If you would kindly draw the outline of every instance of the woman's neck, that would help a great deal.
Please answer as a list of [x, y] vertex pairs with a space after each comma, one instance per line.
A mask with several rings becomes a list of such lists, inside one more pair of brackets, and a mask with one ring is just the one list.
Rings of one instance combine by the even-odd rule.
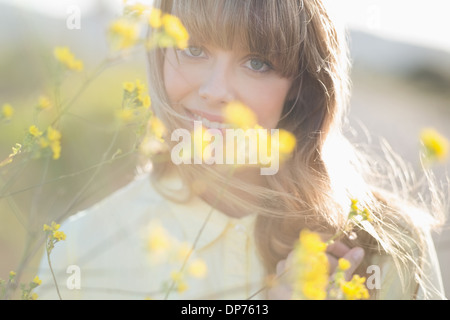
[[[213, 206], [228, 216], [235, 218], [241, 218], [255, 213], [249, 208], [243, 209], [243, 205], [233, 205], [233, 203], [221, 197], [221, 189], [211, 188], [207, 189], [199, 195], [204, 201]], [[261, 187], [267, 185], [267, 182], [264, 176], [260, 175], [259, 170], [247, 169], [241, 169], [234, 174], [234, 177], [248, 184]], [[230, 192], [235, 196], [239, 198], [244, 202], [257, 205], [258, 201], [257, 197], [253, 194], [248, 192], [243, 192], [239, 189], [233, 188], [229, 185], [226, 190]]]

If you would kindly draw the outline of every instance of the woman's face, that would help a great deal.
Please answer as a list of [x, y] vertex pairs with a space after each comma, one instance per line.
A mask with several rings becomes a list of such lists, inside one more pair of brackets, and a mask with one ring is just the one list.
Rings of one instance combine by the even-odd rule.
[[187, 115], [192, 119], [203, 121], [203, 126], [211, 128], [223, 128], [224, 123], [223, 112], [227, 104], [233, 101], [239, 101], [251, 109], [256, 115], [258, 119], [258, 124], [265, 128], [270, 129], [276, 128], [282, 112], [287, 95], [292, 83], [291, 79], [281, 77], [273, 68], [270, 62], [262, 60], [258, 55], [238, 49], [230, 51], [206, 45], [193, 45], [183, 50], [167, 49], [164, 64], [164, 75], [165, 87], [171, 104], [177, 111]]

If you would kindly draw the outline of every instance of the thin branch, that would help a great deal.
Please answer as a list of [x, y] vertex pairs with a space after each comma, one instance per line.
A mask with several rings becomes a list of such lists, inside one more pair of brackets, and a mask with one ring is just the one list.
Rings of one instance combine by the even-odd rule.
[[57, 282], [52, 266], [50, 256], [50, 252], [48, 244], [46, 246], [46, 252], [48, 264], [50, 269], [57, 293], [58, 296], [61, 301], [62, 299]]
[[[202, 234], [213, 213], [215, 210], [227, 187], [227, 185], [224, 185], [221, 189], [219, 194], [216, 198], [214, 204], [212, 205], [210, 210], [204, 222], [195, 239], [191, 249], [187, 255], [181, 267], [179, 272], [181, 273], [184, 269], [186, 267], [187, 263], [195, 249]], [[167, 300], [170, 294], [173, 290], [175, 286], [175, 281], [172, 281], [170, 287], [169, 287], [165, 296], [164, 300]], [[232, 176], [237, 166], [233, 166], [230, 170], [227, 177], [227, 181]]]
[[109, 159], [98, 163], [92, 166], [73, 173], [68, 174], [60, 176], [54, 179], [48, 180], [39, 184], [38, 184], [22, 189], [7, 194], [1, 195], [0, 194], [0, 199], [10, 197], [30, 190], [41, 187], [41, 186], [49, 184], [60, 181], [61, 180], [74, 177], [90, 171], [106, 164], [108, 164], [112, 161], [127, 157], [128, 156], [136, 152], [134, 149], [130, 151], [117, 156], [113, 159]]

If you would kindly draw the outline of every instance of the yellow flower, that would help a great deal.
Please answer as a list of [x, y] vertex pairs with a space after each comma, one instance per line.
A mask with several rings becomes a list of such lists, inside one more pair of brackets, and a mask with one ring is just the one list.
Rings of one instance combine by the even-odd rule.
[[56, 141], [50, 144], [51, 147], [53, 155], [53, 159], [56, 160], [60, 158], [61, 152], [61, 146], [59, 142], [60, 141]]
[[372, 214], [367, 208], [364, 208], [362, 212], [361, 213], [361, 214], [363, 218], [363, 220], [367, 220], [367, 221], [371, 222], [373, 221]]
[[162, 25], [163, 24], [162, 19], [162, 12], [160, 9], [154, 8], [153, 8], [150, 13], [149, 20], [149, 24], [152, 28], [159, 29]]
[[347, 281], [349, 282], [343, 281], [340, 283], [340, 287], [344, 295], [345, 299], [349, 300], [353, 300], [368, 299], [369, 297], [369, 293], [367, 289], [364, 284], [366, 280], [365, 277], [361, 277], [358, 275], [354, 275], [352, 279], [353, 280]]
[[347, 260], [343, 258], [340, 258], [338, 261], [338, 266], [340, 270], [344, 271], [348, 270], [351, 266], [350, 262]]
[[247, 107], [243, 104], [239, 102], [235, 101], [228, 104], [225, 109], [224, 113], [225, 121], [230, 124], [234, 125], [239, 128], [245, 129], [254, 128], [257, 124], [257, 118], [254, 112]]
[[142, 83], [138, 78], [135, 82], [123, 82], [124, 93], [123, 102], [124, 104], [122, 110], [116, 111], [116, 117], [120, 120], [125, 123], [129, 123], [135, 120], [146, 119], [146, 117], [149, 113], [147, 112], [151, 105], [151, 99], [146, 88], [146, 85]]
[[149, 21], [148, 22], [151, 27], [159, 31], [153, 33], [153, 36], [148, 43], [148, 49], [152, 49], [156, 46], [161, 48], [176, 47], [183, 49], [187, 47], [189, 38], [189, 35], [179, 18], [170, 14], [164, 14], [158, 9], [153, 9], [149, 17]]
[[46, 224], [44, 224], [43, 229], [43, 231], [56, 231], [60, 228], [60, 224], [57, 224], [57, 223], [53, 221], [51, 224], [51, 226], [49, 226]]
[[53, 240], [61, 241], [66, 239], [66, 236], [64, 232], [60, 231], [58, 231], [60, 227], [60, 225], [53, 221], [50, 226], [46, 224], [43, 225], [43, 231], [47, 232], [51, 232], [49, 235], [50, 239]]
[[2, 108], [2, 112], [1, 114], [4, 119], [9, 120], [11, 119], [14, 113], [14, 111], [13, 107], [9, 104], [4, 104]]
[[189, 274], [196, 278], [202, 278], [206, 275], [207, 271], [207, 267], [206, 263], [202, 260], [198, 259], [196, 259], [189, 264], [188, 270]]
[[320, 252], [324, 252], [326, 249], [327, 245], [321, 239], [320, 235], [318, 234], [305, 229], [300, 234], [299, 240], [302, 247], [306, 252], [313, 252], [311, 253]]
[[130, 82], [125, 82], [123, 85], [125, 91], [130, 92], [128, 93], [132, 93], [135, 89], [135, 87], [134, 83]]
[[138, 78], [135, 82], [136, 89], [137, 93], [138, 96], [142, 95], [143, 92], [145, 92], [146, 88], [145, 84], [141, 83], [141, 82]]
[[166, 133], [166, 129], [163, 123], [160, 119], [155, 116], [151, 116], [153, 117], [150, 119], [149, 125], [151, 134], [155, 136], [156, 138], [162, 142], [164, 141], [164, 136]]
[[52, 222], [51, 226], [52, 224], [52, 227], [53, 230], [58, 230], [60, 228], [60, 224], [55, 223], [57, 222]]
[[359, 211], [358, 204], [358, 200], [356, 199], [351, 199], [351, 209], [354, 211]]
[[184, 261], [190, 254], [192, 250], [192, 245], [190, 245], [187, 243], [182, 243], [176, 248], [175, 255], [175, 261]]
[[37, 300], [38, 298], [38, 294], [33, 292], [30, 297], [31, 300]]
[[326, 299], [326, 291], [320, 286], [316, 285], [315, 281], [306, 281], [302, 289], [303, 294], [307, 299], [312, 300], [322, 300]]
[[[15, 278], [16, 274], [14, 271], [10, 271], [9, 276], [9, 281], [11, 282], [15, 282]], [[0, 281], [1, 283], [1, 278]]]
[[61, 241], [66, 240], [66, 236], [64, 232], [60, 231], [57, 231], [53, 232], [53, 238], [57, 239], [55, 240]]
[[42, 149], [49, 147], [51, 148], [53, 155], [53, 159], [55, 159], [56, 160], [60, 158], [61, 152], [61, 145], [60, 141], [61, 137], [61, 133], [57, 130], [50, 126], [50, 127], [47, 128], [47, 134], [45, 138], [43, 137], [38, 141]]
[[177, 271], [172, 271], [170, 275], [171, 279], [175, 282], [178, 282], [182, 280], [183, 278], [183, 274], [181, 272]]
[[181, 294], [181, 293], [185, 292], [188, 288], [188, 287], [187, 283], [183, 281], [184, 282], [179, 282], [177, 285], [177, 292]]
[[434, 129], [428, 128], [421, 131], [420, 138], [422, 143], [425, 150], [425, 156], [427, 160], [434, 160], [445, 161], [448, 155], [449, 147], [449, 143], [447, 139]]
[[291, 133], [285, 130], [280, 130], [279, 133], [279, 150], [280, 154], [290, 154], [294, 149], [296, 145], [296, 140], [295, 136]]
[[56, 243], [60, 241], [66, 240], [66, 235], [63, 231], [58, 231], [60, 227], [60, 225], [53, 221], [50, 226], [44, 223], [43, 230], [47, 235], [46, 246], [47, 253], [49, 256], [51, 252], [55, 246]]
[[51, 106], [50, 100], [46, 97], [45, 96], [41, 96], [39, 99], [38, 108], [42, 110], [44, 110], [50, 108]]
[[121, 18], [113, 22], [112, 22], [109, 28], [109, 32], [113, 40], [113, 44], [116, 48], [120, 50], [129, 48], [135, 45], [139, 39], [139, 25], [135, 21], [131, 21], [124, 18]]
[[182, 273], [178, 271], [172, 271], [170, 275], [170, 276], [172, 280], [176, 286], [177, 290], [178, 293], [182, 293], [187, 290], [188, 287], [184, 279], [184, 277]]
[[162, 18], [162, 22], [165, 31], [168, 36], [172, 38], [175, 42], [177, 47], [181, 49], [186, 48], [189, 40], [189, 35], [187, 31], [181, 22], [178, 17], [169, 14], [165, 14]]
[[61, 139], [61, 133], [57, 130], [51, 127], [48, 127], [47, 133], [47, 137], [49, 140], [50, 141], [57, 141]]
[[29, 133], [33, 136], [37, 138], [38, 137], [42, 136], [43, 133], [34, 125], [31, 125], [29, 129]]
[[365, 208], [361, 209], [359, 205], [359, 201], [356, 199], [351, 199], [351, 203], [349, 215], [348, 217], [351, 222], [355, 222], [357, 223], [361, 221], [367, 221], [371, 222], [373, 221], [372, 214], [369, 209]]
[[321, 239], [319, 235], [310, 231], [305, 229], [300, 234], [299, 239], [294, 249], [294, 263], [293, 267], [295, 267], [293, 289], [293, 299], [301, 299], [322, 300], [327, 297], [327, 288], [329, 281], [329, 264], [325, 253], [326, 245]]
[[83, 69], [83, 63], [81, 60], [77, 60], [74, 55], [70, 50], [68, 47], [56, 47], [54, 50], [54, 55], [57, 60], [63, 65], [70, 70], [78, 71], [82, 71]]
[[150, 226], [148, 231], [149, 233], [147, 240], [147, 248], [151, 251], [156, 252], [160, 252], [169, 249], [171, 245], [171, 239], [167, 231], [157, 222], [153, 222]]
[[129, 99], [131, 99], [132, 102], [133, 100], [134, 106], [142, 107], [146, 109], [149, 109], [151, 105], [151, 99], [149, 95], [148, 94], [145, 84], [143, 84], [138, 78], [134, 83], [128, 82], [124, 84], [124, 90], [132, 94], [126, 98]]
[[295, 148], [296, 144], [296, 139], [294, 135], [294, 134], [283, 129], [278, 130], [278, 141], [271, 139], [271, 143], [275, 143], [275, 147], [276, 145], [279, 153], [280, 161], [282, 161], [286, 160], [288, 156], [292, 153]]
[[199, 159], [204, 159], [201, 161], [207, 161], [209, 155], [205, 155], [205, 150], [209, 144], [212, 139], [212, 136], [210, 132], [202, 125], [203, 126], [198, 126], [194, 127], [194, 129], [192, 137], [192, 149], [193, 147], [192, 154], [191, 152], [192, 157]]
[[151, 99], [149, 95], [146, 95], [142, 98], [141, 103], [142, 101], [142, 106], [147, 109], [150, 108], [151, 104]]
[[32, 282], [37, 285], [38, 285], [38, 286], [42, 284], [42, 279], [41, 281], [37, 275], [33, 280]]
[[116, 114], [118, 119], [124, 122], [124, 123], [128, 123], [132, 121], [134, 118], [134, 113], [132, 109], [130, 109], [126, 108], [128, 109], [123, 109], [118, 111]]

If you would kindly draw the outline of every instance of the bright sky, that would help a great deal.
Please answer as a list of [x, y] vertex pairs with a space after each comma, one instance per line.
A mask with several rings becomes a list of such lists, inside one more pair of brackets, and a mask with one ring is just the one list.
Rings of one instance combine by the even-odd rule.
[[[385, 37], [443, 49], [450, 52], [450, 20], [448, 16], [450, 12], [450, 0], [444, 0], [367, 0], [323, 0], [330, 9], [333, 15], [344, 25]], [[62, 18], [66, 17], [68, 8], [75, 5], [79, 7], [82, 15], [91, 13], [98, 1], [102, 2], [114, 11], [120, 12], [123, 0], [34, 0], [0, 0], [0, 2], [7, 2], [19, 6], [30, 8], [48, 15]], [[144, 3], [151, 3], [151, 0], [140, 0]]]
[[375, 0], [323, 0], [330, 9], [334, 16], [345, 24], [354, 28], [388, 38], [439, 48], [450, 52], [450, 20], [448, 17], [450, 13], [450, 0]]

